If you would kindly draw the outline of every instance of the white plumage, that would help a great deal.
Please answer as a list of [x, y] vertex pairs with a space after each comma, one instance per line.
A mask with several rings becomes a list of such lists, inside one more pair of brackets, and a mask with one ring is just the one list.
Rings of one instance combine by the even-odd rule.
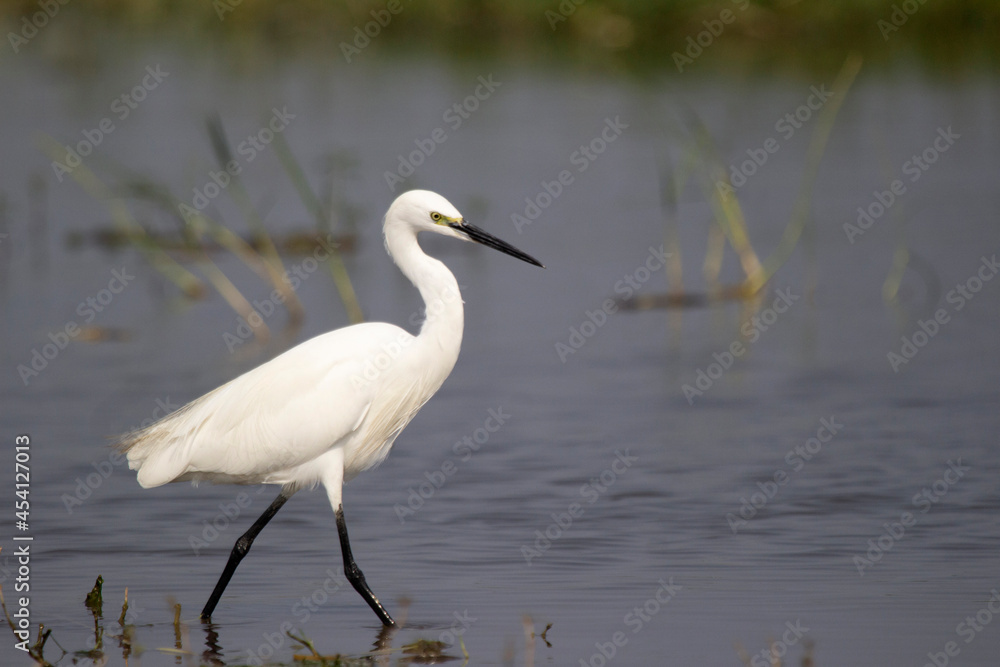
[[[178, 481], [250, 484], [271, 483], [303, 488], [320, 482], [319, 471], [308, 465], [334, 446], [345, 452], [344, 475], [346, 480], [384, 460], [395, 437], [440, 386], [457, 359], [457, 347], [447, 367], [423, 365], [409, 355], [421, 355], [417, 338], [397, 327], [382, 323], [367, 323], [317, 336], [227, 383], [145, 429], [126, 436], [124, 443], [131, 468], [138, 470], [138, 483], [147, 488]], [[376, 360], [390, 360], [383, 370], [374, 365]], [[401, 352], [393, 359], [389, 353], [398, 347]]]
[[385, 248], [401, 270], [420, 291], [428, 314], [417, 337], [390, 323], [365, 323], [323, 334], [305, 342], [199, 398], [147, 428], [124, 435], [117, 446], [127, 455], [130, 468], [138, 471], [139, 485], [148, 488], [179, 481], [249, 484], [281, 484], [283, 489], [273, 504], [235, 546], [226, 569], [202, 615], [208, 618], [230, 578], [258, 532], [296, 490], [322, 483], [336, 512], [347, 576], [387, 626], [394, 622], [368, 588], [350, 553], [341, 504], [341, 483], [384, 460], [399, 433], [447, 378], [455, 364], [462, 341], [463, 307], [457, 281], [443, 263], [423, 253], [416, 241], [417, 232], [426, 231], [478, 242], [539, 266], [535, 259], [465, 222], [457, 210], [439, 194], [420, 190], [404, 193], [391, 204], [384, 221]]

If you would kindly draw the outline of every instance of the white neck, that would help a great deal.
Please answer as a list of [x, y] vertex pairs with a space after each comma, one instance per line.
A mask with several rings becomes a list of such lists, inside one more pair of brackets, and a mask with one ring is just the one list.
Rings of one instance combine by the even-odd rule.
[[386, 247], [399, 269], [418, 289], [423, 299], [426, 311], [426, 316], [417, 339], [423, 344], [428, 344], [444, 352], [449, 361], [448, 372], [457, 359], [462, 340], [464, 321], [463, 304], [458, 284], [453, 274], [442, 262], [425, 254], [419, 246], [413, 232], [391, 228], [386, 230]]

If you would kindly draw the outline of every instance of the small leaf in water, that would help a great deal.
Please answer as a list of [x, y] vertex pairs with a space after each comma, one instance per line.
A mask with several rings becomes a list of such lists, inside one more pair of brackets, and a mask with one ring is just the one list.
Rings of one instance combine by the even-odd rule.
[[547, 648], [552, 648], [552, 644], [548, 641], [547, 636], [548, 631], [552, 628], [553, 625], [550, 621], [546, 626], [543, 632], [539, 636], [546, 644]]
[[85, 606], [96, 614], [98, 615], [102, 615], [102, 592], [103, 578], [99, 574], [92, 589], [87, 595], [85, 601]]

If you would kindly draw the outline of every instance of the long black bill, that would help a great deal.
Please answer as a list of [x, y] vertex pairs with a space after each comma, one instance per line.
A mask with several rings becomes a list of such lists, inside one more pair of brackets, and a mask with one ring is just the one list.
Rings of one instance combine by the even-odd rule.
[[466, 234], [470, 240], [500, 251], [511, 256], [526, 262], [540, 267], [545, 268], [539, 261], [527, 254], [515, 248], [509, 244], [495, 237], [487, 232], [463, 221], [448, 224], [451, 226], [451, 227]]

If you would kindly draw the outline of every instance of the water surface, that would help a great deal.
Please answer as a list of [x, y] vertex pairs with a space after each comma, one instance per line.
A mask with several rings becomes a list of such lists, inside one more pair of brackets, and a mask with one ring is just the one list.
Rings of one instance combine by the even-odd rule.
[[[724, 163], [738, 164], [773, 136], [780, 146], [739, 191], [753, 243], [763, 256], [777, 245], [795, 198], [812, 125], [786, 136], [776, 125], [831, 79], [691, 79], [642, 87], [621, 80], [505, 64], [454, 66], [435, 61], [361, 61], [349, 68], [292, 61], [240, 73], [212, 58], [147, 47], [123, 59], [101, 59], [89, 77], [41, 64], [0, 70], [6, 91], [4, 183], [8, 235], [2, 243], [2, 432], [32, 434], [32, 614], [70, 651], [93, 644], [93, 622], [81, 603], [98, 573], [105, 578], [105, 615], [112, 620], [127, 586], [143, 664], [195, 664], [155, 649], [175, 645], [170, 599], [182, 603], [186, 647], [235, 665], [260, 656], [292, 660], [283, 624], [297, 627], [325, 653], [364, 654], [377, 639], [378, 621], [340, 577], [339, 546], [326, 494], [302, 492], [263, 532], [222, 599], [211, 636], [195, 621], [235, 539], [269, 503], [277, 489], [179, 485], [142, 491], [131, 472], [109, 462], [108, 437], [202, 394], [301, 340], [349, 323], [325, 270], [309, 274], [297, 291], [309, 315], [292, 341], [230, 347], [238, 319], [218, 295], [185, 303], [136, 250], [69, 249], [66, 234], [109, 225], [107, 209], [68, 177], [61, 183], [35, 142], [38, 131], [70, 143], [109, 116], [116, 126], [86, 163], [113, 182], [117, 162], [190, 198], [216, 168], [204, 131], [204, 116], [218, 110], [235, 145], [265, 125], [276, 107], [294, 116], [283, 133], [320, 190], [330, 155], [351, 155], [356, 167], [335, 177], [341, 201], [355, 210], [359, 243], [346, 262], [367, 318], [412, 326], [422, 304], [381, 248], [380, 219], [393, 196], [384, 177], [439, 127], [447, 134], [403, 187], [430, 187], [449, 197], [470, 219], [544, 261], [544, 272], [480, 248], [428, 239], [424, 246], [455, 270], [466, 302], [465, 343], [453, 375], [401, 436], [387, 462], [347, 485], [344, 498], [356, 557], [381, 600], [407, 624], [391, 641], [395, 647], [418, 638], [462, 639], [475, 664], [600, 665], [617, 640], [611, 664], [740, 665], [734, 642], [754, 656], [778, 639], [791, 665], [813, 641], [815, 664], [922, 665], [954, 641], [959, 665], [993, 665], [1000, 637], [989, 603], [999, 583], [997, 339], [1000, 281], [986, 280], [969, 299], [952, 291], [988, 274], [997, 249], [997, 88], [986, 77], [940, 82], [907, 72], [863, 75], [843, 107], [821, 168], [812, 208], [814, 228], [777, 276], [748, 330], [749, 311], [732, 304], [680, 311], [598, 313], [629, 276], [641, 294], [665, 290], [665, 273], [650, 259], [665, 241], [657, 165], [682, 160], [684, 148], [668, 120], [683, 103], [699, 114], [715, 137]], [[247, 188], [274, 233], [310, 227], [310, 220], [270, 148], [242, 165]], [[91, 322], [128, 333], [126, 342], [72, 343], [25, 385], [16, 369], [69, 323], [88, 324], [78, 305], [109, 287], [113, 269], [135, 276]], [[694, 182], [681, 193], [677, 213], [686, 287], [700, 293], [710, 208]], [[886, 214], [851, 243], [843, 227], [899, 178], [906, 188]], [[126, 119], [115, 117], [111, 103], [157, 65], [170, 73]], [[948, 318], [912, 359], [894, 369], [888, 358], [941, 308]], [[249, 299], [265, 299], [271, 290], [231, 255], [213, 258]], [[880, 292], [900, 242], [912, 257], [895, 306], [886, 305]], [[530, 225], [511, 220], [542, 193], [566, 169], [573, 179]], [[457, 128], [444, 115], [490, 76], [500, 83]], [[914, 182], [903, 169], [950, 127], [958, 136]], [[578, 152], [612, 122], [626, 125], [581, 172]], [[163, 230], [174, 224], [151, 206], [136, 205], [137, 217]], [[245, 232], [231, 201], [220, 195], [211, 210]], [[5, 540], [3, 558], [10, 602], [14, 543]], [[526, 643], [524, 615], [552, 642]], [[684, 394], [701, 373], [716, 375], [702, 395]], [[722, 276], [730, 282], [742, 276], [730, 252]], [[111, 664], [124, 664], [111, 636], [104, 636]], [[6, 664], [22, 658], [5, 639], [0, 646]], [[729, 363], [724, 353], [736, 342], [746, 351]], [[484, 438], [491, 413], [504, 424]], [[267, 320], [279, 332], [286, 318], [280, 311]]]

